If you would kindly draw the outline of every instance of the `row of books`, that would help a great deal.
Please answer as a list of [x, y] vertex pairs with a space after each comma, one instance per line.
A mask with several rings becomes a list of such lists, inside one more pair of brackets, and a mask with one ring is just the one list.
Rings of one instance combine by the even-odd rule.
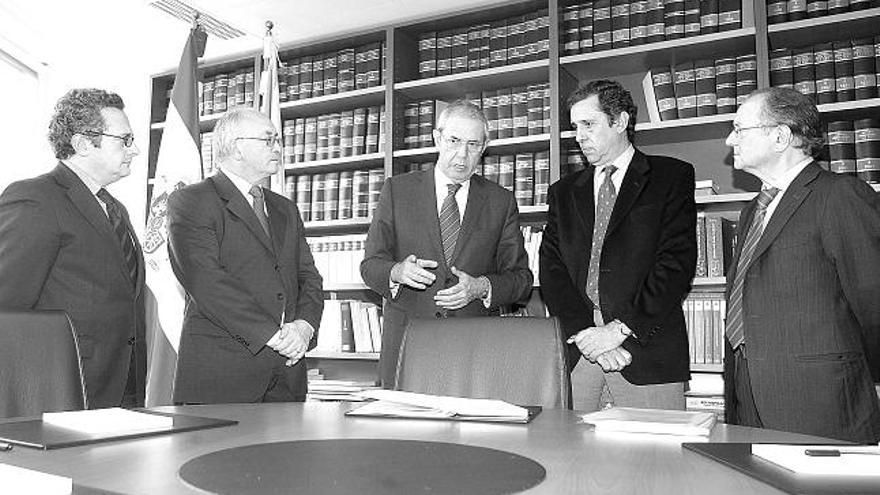
[[347, 48], [336, 51], [284, 60], [278, 72], [279, 86], [279, 101], [284, 102], [310, 98], [368, 88], [381, 85], [385, 80], [385, 59], [386, 49], [384, 41], [379, 41], [352, 48]]
[[[534, 206], [546, 204], [549, 181], [549, 151], [541, 151], [499, 155], [485, 155], [481, 164], [477, 166], [475, 173], [481, 175], [485, 178], [502, 186], [514, 193], [519, 206]], [[407, 171], [422, 170], [429, 170], [435, 162], [414, 162], [407, 165]]]
[[382, 320], [380, 308], [375, 304], [363, 301], [330, 299], [324, 301], [324, 307], [315, 352], [379, 352], [381, 348]]
[[827, 138], [829, 159], [829, 169], [834, 172], [854, 175], [872, 184], [880, 184], [880, 118], [868, 118], [851, 121], [832, 121], [827, 124]]
[[360, 264], [364, 257], [366, 234], [354, 234], [352, 235], [339, 235], [315, 237], [308, 237], [307, 242], [310, 248], [316, 267], [323, 278], [325, 286], [329, 285], [350, 284], [364, 284], [360, 271]]
[[198, 106], [200, 116], [222, 113], [237, 106], [253, 107], [254, 103], [255, 72], [253, 68], [230, 71], [207, 77], [198, 83]]
[[697, 238], [697, 257], [695, 277], [725, 277], [736, 241], [736, 222], [718, 215], [708, 215], [702, 211], [697, 214], [696, 234]]
[[419, 77], [423, 79], [432, 77], [464, 72], [547, 58], [549, 54], [549, 17], [547, 9], [541, 9], [536, 11], [491, 22], [446, 30], [425, 32], [418, 35]]
[[767, 0], [767, 24], [774, 24], [843, 13], [862, 10], [880, 6], [878, 2], [870, 0]]
[[568, 55], [645, 44], [741, 28], [741, 0], [593, 0], [567, 6], [562, 9], [561, 48], [562, 55]]
[[369, 170], [349, 170], [338, 172], [292, 175], [287, 176], [285, 185], [287, 197], [295, 202], [304, 222], [352, 219], [361, 218], [370, 218], [378, 203], [385, 177], [383, 168]]
[[692, 291], [682, 304], [688, 333], [690, 360], [692, 364], [723, 364], [724, 335], [724, 324], [726, 316], [726, 301], [724, 292], [700, 292]]
[[757, 60], [754, 54], [710, 60], [701, 60], [694, 62], [682, 62], [670, 67], [652, 68], [644, 78], [648, 114], [652, 122], [736, 112], [737, 108], [751, 92], [757, 89]]
[[775, 49], [770, 52], [770, 81], [772, 86], [789, 87], [813, 97], [817, 103], [823, 104], [873, 98], [878, 97], [880, 82], [880, 35], [877, 36], [815, 44], [815, 45], [792, 49], [785, 48]]
[[360, 108], [316, 116], [302, 117], [284, 121], [282, 134], [283, 138], [282, 160], [285, 165], [290, 165], [328, 159], [376, 153], [383, 149], [385, 138], [385, 105]]

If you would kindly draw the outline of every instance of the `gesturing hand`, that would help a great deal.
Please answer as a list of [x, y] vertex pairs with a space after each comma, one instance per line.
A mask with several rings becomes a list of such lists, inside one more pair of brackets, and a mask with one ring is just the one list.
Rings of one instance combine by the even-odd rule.
[[423, 290], [433, 283], [436, 278], [435, 274], [425, 269], [428, 268], [435, 268], [439, 265], [436, 261], [419, 259], [413, 254], [411, 254], [403, 260], [395, 264], [391, 270], [390, 277], [392, 282], [402, 284], [417, 289]]
[[475, 278], [453, 266], [451, 269], [452, 273], [458, 277], [459, 281], [456, 285], [439, 291], [434, 297], [435, 303], [437, 306], [448, 309], [459, 309], [465, 306], [473, 300], [481, 297], [488, 290], [486, 278]]

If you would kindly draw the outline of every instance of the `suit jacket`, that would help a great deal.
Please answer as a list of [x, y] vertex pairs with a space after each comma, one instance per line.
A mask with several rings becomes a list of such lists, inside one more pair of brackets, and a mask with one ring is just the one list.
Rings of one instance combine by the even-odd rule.
[[[880, 338], [880, 198], [865, 183], [857, 179], [824, 171], [812, 162], [794, 180], [785, 192], [762, 234], [747, 270], [743, 293], [744, 331], [748, 368], [755, 404], [763, 425], [768, 428], [861, 442], [880, 441], [880, 412], [869, 366], [867, 349], [875, 349]], [[733, 282], [746, 231], [754, 215], [756, 201], [752, 201], [741, 213], [738, 241], [727, 280]], [[737, 423], [734, 389], [733, 359], [726, 359], [725, 366], [726, 409], [728, 422]], [[728, 343], [726, 357], [734, 355]]]
[[[69, 315], [77, 333], [90, 408], [120, 406], [126, 384], [133, 351], [135, 355], [137, 395], [142, 405], [144, 398], [146, 367], [146, 348], [144, 340], [144, 263], [139, 244], [135, 238], [139, 269], [137, 279], [132, 285], [120, 242], [99, 202], [75, 173], [60, 162], [50, 173], [12, 184], [0, 195], [0, 307], [7, 309], [63, 310]], [[122, 212], [129, 229], [133, 233], [127, 214], [122, 206]]]
[[284, 367], [286, 358], [264, 344], [279, 330], [282, 323], [300, 319], [307, 321], [315, 330], [309, 349], [315, 346], [323, 305], [322, 279], [315, 266], [304, 235], [304, 228], [297, 208], [291, 201], [270, 191], [265, 192], [265, 201], [272, 237], [267, 236], [249, 203], [225, 174], [220, 174], [183, 188], [170, 195], [168, 204], [170, 261], [175, 274], [187, 293], [174, 394], [174, 402], [195, 403], [259, 402], [268, 388], [273, 372], [283, 367], [289, 382], [295, 384], [295, 400], [304, 400], [307, 388], [305, 360], [289, 368]]
[[[384, 386], [393, 387], [401, 339], [409, 318], [433, 318], [484, 315], [491, 314], [481, 300], [475, 300], [459, 310], [440, 310], [433, 298], [438, 291], [455, 285], [458, 281], [446, 264], [441, 240], [433, 169], [391, 177], [385, 183], [368, 234], [364, 259], [361, 264], [361, 274], [367, 285], [384, 297], [384, 319], [380, 365], [380, 377]], [[528, 297], [533, 279], [519, 226], [517, 204], [511, 192], [475, 174], [471, 179], [467, 204], [452, 261], [452, 265], [474, 277], [486, 276], [491, 282], [491, 303], [496, 313], [498, 305], [514, 303]], [[416, 290], [402, 285], [395, 299], [391, 297], [389, 285], [391, 267], [410, 254], [439, 262], [439, 266], [433, 271], [437, 278], [426, 290]]]
[[[600, 261], [599, 289], [603, 319], [607, 322], [618, 318], [633, 331], [637, 338], [629, 337], [622, 344], [632, 355], [632, 363], [620, 372], [628, 381], [638, 385], [678, 382], [689, 380], [689, 359], [687, 334], [681, 303], [689, 291], [696, 265], [696, 209], [694, 199], [694, 171], [691, 165], [673, 158], [645, 155], [637, 150], [623, 179], [606, 233]], [[593, 305], [586, 294], [595, 212], [593, 166], [585, 170], [561, 179], [550, 188], [548, 195], [548, 218], [540, 250], [540, 278], [542, 294], [551, 314], [559, 317], [567, 338], [594, 324]], [[582, 355], [574, 344], [569, 344], [570, 367], [575, 366]]]

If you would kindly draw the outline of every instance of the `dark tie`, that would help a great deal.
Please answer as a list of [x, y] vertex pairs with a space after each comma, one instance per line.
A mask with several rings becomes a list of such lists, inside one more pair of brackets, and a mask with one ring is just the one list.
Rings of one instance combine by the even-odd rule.
[[448, 191], [441, 208], [439, 219], [444, 254], [447, 265], [451, 264], [460, 229], [460, 219], [458, 207], [455, 197], [456, 192], [461, 188], [461, 184], [447, 184]]
[[605, 176], [599, 190], [592, 242], [586, 292], [588, 296], [595, 306], [599, 308], [599, 295], [598, 288], [601, 253], [607, 229], [616, 199], [616, 189], [611, 179], [617, 168], [613, 165], [609, 165], [604, 168]]
[[757, 206], [753, 218], [746, 236], [736, 268], [735, 276], [728, 303], [728, 309], [726, 321], [726, 334], [734, 350], [744, 342], [743, 288], [745, 276], [753, 254], [763, 231], [763, 221], [767, 208], [780, 189], [774, 188], [762, 189], [757, 199]]
[[269, 226], [265, 208], [264, 195], [261, 186], [253, 185], [249, 192], [252, 197], [252, 207], [257, 218], [267, 236], [270, 236]]
[[124, 206], [118, 203], [114, 197], [105, 189], [101, 188], [97, 193], [97, 197], [105, 204], [108, 217], [115, 233], [121, 245], [124, 258], [132, 286], [137, 282], [138, 262], [134, 242], [131, 234], [124, 219]]

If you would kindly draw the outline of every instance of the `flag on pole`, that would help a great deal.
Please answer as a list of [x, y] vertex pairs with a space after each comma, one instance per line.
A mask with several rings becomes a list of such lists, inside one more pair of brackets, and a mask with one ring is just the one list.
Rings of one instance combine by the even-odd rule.
[[173, 191], [201, 179], [202, 172], [198, 108], [197, 59], [204, 54], [207, 34], [197, 25], [190, 31], [175, 78], [159, 151], [143, 246], [146, 264], [146, 279], [148, 290], [146, 296], [146, 332], [148, 359], [146, 405], [151, 406], [172, 404], [172, 391], [184, 310], [184, 291], [175, 278], [170, 265], [167, 248], [167, 199]]
[[[263, 51], [263, 68], [260, 79], [259, 108], [273, 123], [279, 136], [282, 136], [282, 127], [280, 109], [278, 74], [279, 61], [278, 48], [272, 33], [273, 24], [268, 20], [266, 34], [264, 38]], [[284, 173], [283, 169], [272, 177], [272, 190], [279, 191], [284, 191]]]

